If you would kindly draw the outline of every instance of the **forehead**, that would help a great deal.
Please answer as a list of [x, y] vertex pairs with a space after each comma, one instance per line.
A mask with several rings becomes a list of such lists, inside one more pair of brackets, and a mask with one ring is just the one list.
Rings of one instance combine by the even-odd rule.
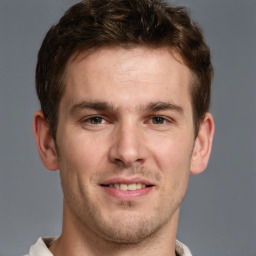
[[183, 62], [181, 57], [175, 52], [168, 49], [154, 49], [142, 47], [138, 47], [130, 49], [118, 48], [102, 48], [89, 53], [88, 52], [79, 54], [75, 58], [71, 58], [67, 64], [65, 74], [65, 82], [66, 86], [64, 96], [73, 100], [84, 97], [89, 97], [90, 100], [109, 100], [118, 103], [133, 101], [134, 104], [141, 103], [143, 95], [145, 101], [150, 100], [159, 101], [163, 100], [167, 101], [170, 98], [175, 98], [184, 97], [185, 93], [190, 102], [189, 88], [191, 81], [191, 72]]

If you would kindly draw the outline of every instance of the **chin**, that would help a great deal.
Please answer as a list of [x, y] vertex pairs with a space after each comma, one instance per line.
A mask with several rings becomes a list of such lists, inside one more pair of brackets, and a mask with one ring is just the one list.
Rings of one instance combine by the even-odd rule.
[[171, 217], [170, 215], [164, 216], [161, 214], [164, 213], [158, 211], [158, 215], [152, 216], [147, 216], [145, 219], [145, 215], [141, 215], [141, 216], [133, 214], [127, 213], [129, 214], [123, 214], [120, 216], [112, 216], [112, 218], [104, 221], [101, 217], [97, 221], [97, 217], [94, 219], [97, 226], [96, 230], [99, 236], [105, 240], [120, 244], [137, 244], [153, 236], [157, 235], [158, 231], [170, 221]]

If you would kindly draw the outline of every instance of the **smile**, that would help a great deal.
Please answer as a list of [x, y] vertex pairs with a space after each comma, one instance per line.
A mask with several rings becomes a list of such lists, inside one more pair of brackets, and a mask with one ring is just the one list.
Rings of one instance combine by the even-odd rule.
[[114, 198], [118, 200], [127, 201], [133, 201], [145, 196], [151, 192], [152, 191], [154, 191], [155, 184], [148, 180], [139, 177], [127, 178], [120, 177], [116, 177], [105, 181], [99, 184], [107, 194]]
[[105, 186], [110, 188], [114, 188], [118, 190], [127, 191], [132, 191], [142, 189], [147, 187], [147, 185], [142, 183], [133, 183], [129, 184], [119, 183], [112, 183], [114, 184], [103, 185], [101, 186]]

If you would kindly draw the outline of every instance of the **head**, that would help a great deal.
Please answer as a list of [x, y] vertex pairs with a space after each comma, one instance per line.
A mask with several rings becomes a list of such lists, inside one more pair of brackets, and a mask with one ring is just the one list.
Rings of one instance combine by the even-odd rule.
[[177, 7], [172, 7], [160, 0], [87, 0], [79, 3], [70, 8], [55, 26], [51, 27], [44, 40], [38, 55], [38, 61], [36, 71], [36, 87], [42, 110], [45, 118], [49, 126], [52, 136], [56, 144], [56, 134], [58, 122], [59, 108], [60, 102], [66, 86], [65, 81], [65, 71], [68, 61], [81, 53], [85, 52], [89, 53], [105, 47], [118, 46], [129, 49], [141, 46], [154, 49], [166, 48], [176, 52], [181, 56], [182, 60], [192, 73], [192, 77], [189, 89], [192, 103], [195, 138], [206, 112], [209, 110], [210, 101], [211, 83], [213, 72], [210, 57], [210, 52], [205, 42], [200, 29], [196, 24], [192, 22], [185, 8]]
[[36, 74], [37, 90], [43, 111], [35, 112], [34, 129], [40, 156], [47, 169], [52, 170], [59, 169], [64, 196], [64, 211], [63, 230], [79, 231], [84, 230], [83, 235], [96, 235], [102, 239], [120, 243], [138, 243], [151, 236], [175, 237], [177, 225], [179, 206], [185, 194], [190, 173], [200, 173], [205, 169], [210, 155], [214, 126], [212, 116], [208, 113], [212, 72], [209, 50], [204, 41], [200, 29], [192, 23], [185, 9], [170, 6], [159, 0], [88, 0], [75, 5], [68, 10], [56, 26], [53, 26], [47, 34], [39, 53]]

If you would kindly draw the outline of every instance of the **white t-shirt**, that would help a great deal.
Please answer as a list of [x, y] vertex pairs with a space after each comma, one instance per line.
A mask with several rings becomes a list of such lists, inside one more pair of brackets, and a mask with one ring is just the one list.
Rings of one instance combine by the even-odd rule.
[[[49, 248], [58, 237], [48, 237], [42, 238], [40, 237], [35, 244], [30, 247], [30, 249], [29, 254], [25, 255], [26, 256], [54, 256], [50, 251], [48, 248]], [[180, 256], [192, 256], [191, 252], [190, 251], [187, 246], [177, 240], [176, 241], [176, 253]]]

